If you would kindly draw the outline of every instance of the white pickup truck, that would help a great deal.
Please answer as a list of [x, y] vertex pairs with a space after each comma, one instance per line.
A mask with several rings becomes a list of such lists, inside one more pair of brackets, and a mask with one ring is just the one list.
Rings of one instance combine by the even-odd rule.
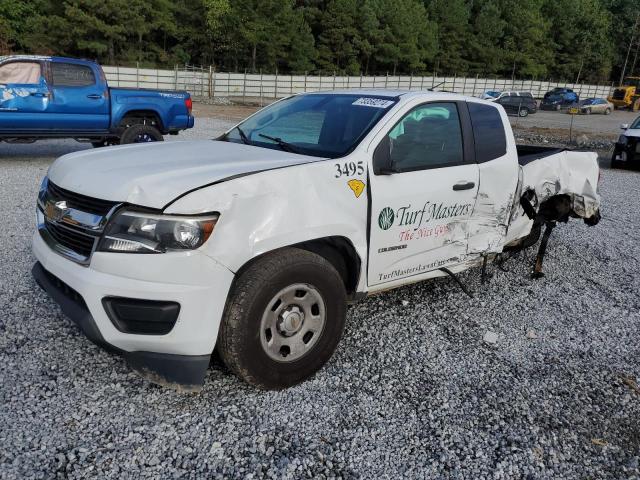
[[[492, 259], [505, 250], [534, 244], [545, 224], [544, 248], [554, 224], [576, 216], [593, 225], [600, 219], [599, 172], [596, 153], [516, 146], [505, 110], [493, 103], [442, 92], [352, 91], [303, 94], [286, 98], [261, 110], [215, 140], [121, 146], [66, 155], [55, 161], [42, 183], [37, 202], [37, 226], [33, 239], [35, 279], [94, 342], [123, 354], [131, 367], [152, 381], [188, 390], [201, 389], [214, 347], [231, 370], [254, 386], [277, 389], [291, 386], [309, 377], [328, 361], [342, 336], [348, 301], [410, 283], [456, 273]], [[540, 254], [535, 270], [539, 275], [542, 258]]]

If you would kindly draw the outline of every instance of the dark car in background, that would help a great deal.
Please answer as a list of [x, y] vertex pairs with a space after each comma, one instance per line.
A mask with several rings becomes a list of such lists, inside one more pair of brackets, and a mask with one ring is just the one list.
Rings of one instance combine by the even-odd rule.
[[631, 125], [625, 124], [620, 126], [624, 131], [614, 146], [614, 151], [611, 162], [611, 168], [636, 167], [640, 167], [640, 116]]
[[570, 107], [579, 103], [579, 95], [569, 88], [554, 88], [554, 89], [546, 93], [540, 105], [540, 110], [554, 110], [559, 111]]
[[514, 95], [516, 94], [499, 97], [495, 102], [501, 105], [509, 115], [517, 115], [521, 117], [525, 117], [529, 115], [537, 112], [538, 108], [537, 103], [531, 94], [526, 95], [522, 94]]

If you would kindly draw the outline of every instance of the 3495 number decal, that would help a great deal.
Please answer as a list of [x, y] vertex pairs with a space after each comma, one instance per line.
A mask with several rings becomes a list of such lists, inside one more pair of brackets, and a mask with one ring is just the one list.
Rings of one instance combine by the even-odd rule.
[[357, 175], [361, 175], [365, 172], [363, 160], [356, 162], [335, 163], [336, 171], [335, 178], [339, 178], [345, 176], [349, 177]]

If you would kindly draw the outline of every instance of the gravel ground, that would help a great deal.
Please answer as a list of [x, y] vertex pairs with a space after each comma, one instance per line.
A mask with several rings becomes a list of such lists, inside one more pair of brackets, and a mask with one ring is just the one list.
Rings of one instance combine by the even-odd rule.
[[[630, 124], [638, 117], [638, 113], [631, 112], [624, 110], [617, 110], [610, 115], [595, 114], [589, 115], [575, 115], [573, 126], [574, 130], [590, 134], [611, 134], [616, 136], [621, 133], [620, 124]], [[564, 111], [560, 112], [539, 110], [538, 112], [525, 118], [520, 118], [516, 116], [510, 117], [512, 126], [516, 127], [531, 128], [540, 127], [552, 129], [569, 129], [571, 120], [571, 116]]]
[[[0, 198], [5, 226], [0, 233], [0, 307], [4, 313], [0, 318], [0, 479], [53, 478], [394, 478], [403, 477], [468, 479], [640, 479], [640, 390], [636, 384], [640, 376], [640, 273], [640, 200], [637, 195], [640, 172], [603, 170], [604, 220], [592, 229], [575, 220], [556, 229], [551, 240], [543, 280], [531, 280], [528, 274], [535, 252], [521, 253], [505, 263], [506, 273], [491, 266], [492, 279], [483, 286], [477, 268], [460, 276], [476, 296], [470, 300], [448, 279], [413, 285], [367, 299], [350, 308], [344, 337], [332, 361], [311, 380], [284, 392], [260, 392], [245, 385], [213, 361], [202, 394], [181, 394], [149, 384], [132, 373], [121, 360], [92, 345], [35, 284], [29, 272], [34, 260], [29, 244], [33, 229], [33, 206], [38, 184], [52, 159], [24, 152], [47, 147], [57, 154], [83, 147], [70, 142], [51, 142], [30, 146], [0, 146]], [[206, 137], [224, 127], [218, 121], [202, 119], [187, 136]]]

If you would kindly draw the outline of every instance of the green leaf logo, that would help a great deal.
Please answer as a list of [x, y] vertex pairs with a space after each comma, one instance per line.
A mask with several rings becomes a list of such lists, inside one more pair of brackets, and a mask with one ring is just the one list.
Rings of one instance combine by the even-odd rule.
[[378, 221], [379, 227], [384, 230], [388, 230], [393, 225], [395, 217], [394, 211], [391, 208], [387, 207], [380, 211]]

